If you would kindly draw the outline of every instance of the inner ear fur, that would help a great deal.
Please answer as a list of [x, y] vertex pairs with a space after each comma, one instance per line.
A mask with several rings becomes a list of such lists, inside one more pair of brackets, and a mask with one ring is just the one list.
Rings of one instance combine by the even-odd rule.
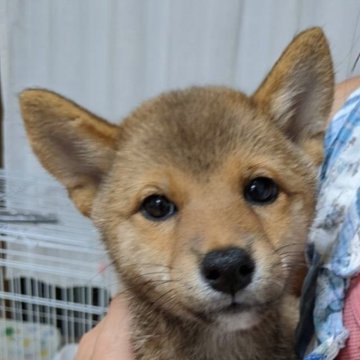
[[44, 167], [66, 187], [71, 198], [80, 211], [86, 216], [90, 216], [93, 200], [103, 176], [109, 171], [116, 151], [117, 141], [120, 128], [100, 118], [67, 99], [55, 93], [46, 90], [30, 89], [23, 91], [20, 95], [20, 106], [26, 129], [33, 150]]
[[289, 139], [298, 144], [310, 156], [314, 163], [319, 164], [322, 160], [322, 142], [327, 120], [332, 106], [334, 91], [334, 74], [329, 46], [324, 34], [320, 28], [312, 28], [299, 34], [288, 46], [258, 89], [251, 98], [262, 110], [268, 114]]

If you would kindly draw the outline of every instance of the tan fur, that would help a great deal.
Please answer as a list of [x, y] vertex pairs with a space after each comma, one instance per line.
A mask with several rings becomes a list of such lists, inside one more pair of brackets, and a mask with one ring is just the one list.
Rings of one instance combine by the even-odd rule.
[[[193, 88], [167, 93], [143, 104], [119, 126], [111, 125], [58, 95], [44, 90], [26, 90], [20, 96], [21, 108], [30, 142], [43, 165], [67, 187], [74, 202], [83, 213], [90, 216], [100, 230], [125, 286], [133, 317], [133, 344], [137, 359], [182, 360], [196, 359], [200, 360], [293, 359], [293, 331], [296, 321], [297, 308], [291, 293], [295, 277], [303, 261], [303, 249], [314, 208], [317, 166], [321, 160], [322, 138], [333, 95], [333, 72], [328, 46], [321, 29], [315, 28], [299, 34], [285, 51], [259, 89], [250, 97], [231, 89], [216, 87]], [[257, 263], [253, 281], [236, 296], [248, 309], [233, 315], [221, 315], [218, 310], [229, 303], [226, 296], [207, 287], [199, 274], [199, 263], [207, 252], [236, 245], [247, 250]], [[243, 197], [243, 190], [248, 181], [259, 176], [272, 177], [282, 191], [274, 203], [262, 206], [249, 204]], [[151, 222], [138, 211], [142, 200], [152, 194], [162, 194], [175, 202], [179, 210], [175, 216], [161, 222]]]

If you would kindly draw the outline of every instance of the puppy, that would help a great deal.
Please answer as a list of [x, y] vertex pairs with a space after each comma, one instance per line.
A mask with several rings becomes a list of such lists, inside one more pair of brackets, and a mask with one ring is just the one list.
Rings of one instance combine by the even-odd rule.
[[132, 315], [132, 341], [136, 359], [149, 360], [219, 360], [293, 359], [293, 333], [296, 322], [297, 305], [291, 294], [298, 265], [303, 263], [303, 248], [314, 211], [317, 167], [322, 160], [322, 142], [325, 124], [333, 100], [333, 69], [327, 41], [318, 27], [299, 34], [286, 49], [256, 92], [249, 97], [235, 90], [221, 87], [197, 87], [166, 93], [141, 105], [119, 125], [111, 124], [57, 94], [44, 90], [25, 90], [20, 97], [21, 110], [30, 142], [42, 165], [67, 188], [70, 197], [81, 212], [92, 219], [101, 233], [125, 287]]

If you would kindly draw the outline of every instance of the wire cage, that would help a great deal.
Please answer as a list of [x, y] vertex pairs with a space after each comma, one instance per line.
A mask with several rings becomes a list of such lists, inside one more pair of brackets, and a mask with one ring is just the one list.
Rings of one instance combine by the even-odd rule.
[[55, 359], [59, 351], [68, 344], [77, 343], [83, 334], [90, 329], [101, 319], [109, 302], [111, 290], [116, 288], [116, 282], [109, 259], [96, 231], [88, 220], [79, 214], [68, 199], [65, 191], [53, 181], [46, 182], [10, 175], [0, 172], [0, 313], [0, 360], [50, 360]]

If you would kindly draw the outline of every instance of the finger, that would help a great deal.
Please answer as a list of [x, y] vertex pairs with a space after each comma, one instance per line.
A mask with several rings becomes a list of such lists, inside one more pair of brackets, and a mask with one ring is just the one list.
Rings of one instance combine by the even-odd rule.
[[105, 315], [105, 318], [100, 321], [95, 327], [85, 334], [81, 338], [75, 360], [90, 360], [95, 352], [95, 348], [99, 334], [101, 333], [104, 327], [106, 317]]
[[84, 335], [83, 336], [80, 341], [78, 350], [76, 354], [75, 360], [90, 360], [95, 350], [95, 346], [97, 337], [97, 333], [94, 329]]
[[121, 360], [128, 360], [133, 359], [131, 349], [129, 332], [130, 328], [130, 319], [129, 314], [125, 300], [121, 297], [117, 297], [112, 301], [107, 315], [104, 321], [102, 329], [97, 338], [92, 360], [117, 360], [121, 357]]

